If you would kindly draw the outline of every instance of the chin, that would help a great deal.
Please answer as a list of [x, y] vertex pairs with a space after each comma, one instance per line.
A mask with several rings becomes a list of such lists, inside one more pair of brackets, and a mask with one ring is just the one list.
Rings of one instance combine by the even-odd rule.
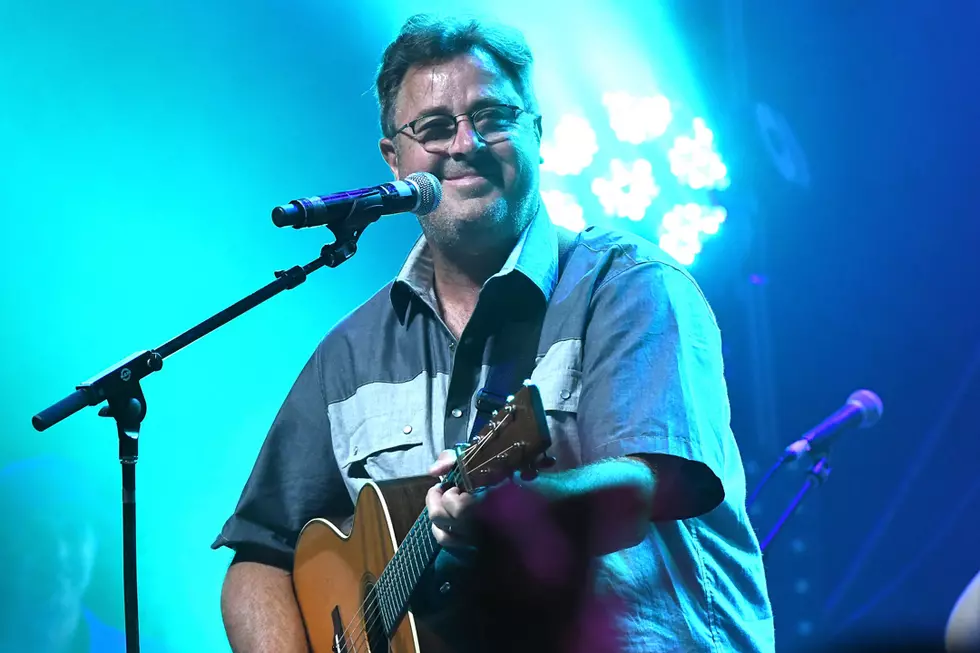
[[489, 246], [502, 240], [508, 240], [513, 237], [519, 218], [513, 214], [514, 210], [510, 203], [499, 193], [464, 198], [454, 197], [445, 198], [438, 210], [419, 219], [429, 239], [451, 249]]
[[485, 203], [479, 206], [472, 205], [463, 207], [458, 212], [454, 212], [450, 218], [464, 228], [468, 228], [491, 227], [500, 223], [507, 215], [506, 205], [502, 202], [498, 204], [494, 203]]

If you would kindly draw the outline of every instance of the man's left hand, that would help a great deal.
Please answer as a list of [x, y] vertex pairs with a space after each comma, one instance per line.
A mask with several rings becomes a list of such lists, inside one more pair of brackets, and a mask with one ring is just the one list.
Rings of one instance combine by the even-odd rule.
[[[438, 483], [427, 491], [426, 506], [432, 526], [433, 535], [438, 544], [447, 549], [462, 549], [472, 546], [471, 537], [471, 523], [472, 507], [479, 501], [479, 497], [454, 487], [444, 491]], [[429, 475], [442, 477], [451, 470], [456, 460], [456, 453], [452, 450], [444, 450], [429, 469]]]

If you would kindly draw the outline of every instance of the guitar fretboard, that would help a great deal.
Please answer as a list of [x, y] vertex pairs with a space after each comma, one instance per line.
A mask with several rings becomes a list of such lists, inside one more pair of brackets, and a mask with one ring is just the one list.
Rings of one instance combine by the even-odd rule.
[[[432, 525], [426, 508], [410, 529], [383, 572], [379, 577], [375, 586], [375, 599], [383, 621], [386, 634], [390, 637], [407, 611], [410, 599], [423, 574], [434, 561], [441, 548], [432, 535]], [[447, 477], [446, 484], [454, 484], [458, 478], [456, 466]]]
[[[378, 579], [374, 589], [374, 601], [383, 623], [385, 632], [390, 638], [407, 612], [410, 599], [423, 574], [434, 561], [441, 548], [434, 538], [427, 509], [424, 509], [409, 531]], [[458, 485], [463, 477], [458, 460], [446, 476], [442, 485], [444, 489]], [[491, 421], [484, 435], [489, 439], [513, 413], [513, 407], [509, 405], [504, 410], [504, 417], [498, 421]], [[477, 452], [483, 445], [483, 439], [477, 447]]]

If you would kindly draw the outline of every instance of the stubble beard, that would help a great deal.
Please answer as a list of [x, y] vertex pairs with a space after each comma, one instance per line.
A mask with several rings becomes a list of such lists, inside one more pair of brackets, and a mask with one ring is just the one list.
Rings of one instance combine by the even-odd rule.
[[429, 244], [439, 249], [446, 257], [464, 264], [467, 258], [481, 255], [504, 246], [512, 247], [519, 235], [533, 218], [537, 211], [536, 191], [525, 194], [517, 203], [511, 204], [501, 197], [485, 206], [481, 214], [459, 219], [451, 206], [419, 218], [422, 229]]

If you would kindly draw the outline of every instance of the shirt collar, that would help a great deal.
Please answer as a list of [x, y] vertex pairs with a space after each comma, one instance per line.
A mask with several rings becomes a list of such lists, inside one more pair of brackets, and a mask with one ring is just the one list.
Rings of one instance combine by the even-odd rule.
[[[527, 278], [541, 293], [546, 303], [550, 300], [558, 280], [558, 236], [543, 203], [539, 202], [538, 212], [521, 234], [518, 241], [499, 272], [493, 275], [483, 287], [495, 280], [517, 275]], [[395, 280], [390, 291], [390, 299], [399, 319], [405, 318], [412, 294], [421, 299], [435, 310], [436, 303], [433, 281], [434, 268], [430, 249], [423, 234], [416, 242]]]

